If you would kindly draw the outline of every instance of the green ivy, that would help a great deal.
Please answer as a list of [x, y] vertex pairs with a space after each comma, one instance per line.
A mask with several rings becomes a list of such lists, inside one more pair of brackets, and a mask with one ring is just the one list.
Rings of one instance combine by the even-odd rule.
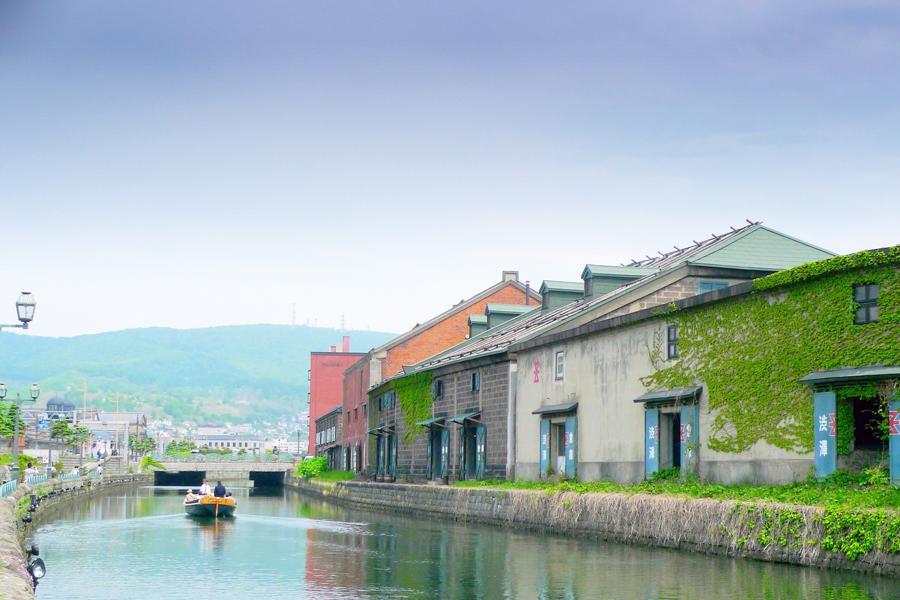
[[[706, 384], [712, 418], [708, 446], [720, 452], [743, 452], [761, 440], [788, 451], [811, 452], [814, 432], [810, 424], [812, 401], [810, 389], [797, 381], [811, 371], [833, 368], [900, 364], [900, 273], [900, 247], [883, 251], [865, 252], [808, 264], [756, 280], [752, 293], [720, 302], [666, 313], [671, 322], [679, 326], [679, 361], [672, 363], [661, 360], [661, 343], [649, 349], [656, 372], [642, 381], [651, 390]], [[880, 323], [854, 325], [853, 284], [868, 283], [880, 285]]]
[[404, 440], [408, 443], [413, 442], [420, 432], [415, 423], [428, 419], [431, 414], [431, 408], [433, 400], [432, 391], [432, 373], [427, 371], [410, 374], [392, 381], [391, 387], [396, 393], [398, 402], [403, 414], [405, 426]]
[[824, 533], [821, 542], [822, 547], [827, 550], [844, 554], [851, 560], [855, 560], [871, 551], [875, 550], [890, 554], [900, 553], [900, 514], [883, 510], [866, 511], [830, 508], [825, 511], [822, 521]]

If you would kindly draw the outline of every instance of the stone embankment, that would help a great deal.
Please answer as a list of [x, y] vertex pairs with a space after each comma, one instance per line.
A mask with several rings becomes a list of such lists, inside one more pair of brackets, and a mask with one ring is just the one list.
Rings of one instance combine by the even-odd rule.
[[900, 554], [872, 550], [850, 561], [845, 555], [823, 549], [822, 508], [814, 507], [649, 495], [556, 493], [537, 491], [358, 482], [345, 482], [329, 485], [293, 480], [288, 483], [305, 493], [352, 506], [417, 515], [439, 516], [463, 522], [476, 522], [622, 542], [809, 566], [845, 569], [896, 576], [900, 575]]
[[[11, 495], [0, 499], [0, 600], [31, 600], [35, 598], [26, 568], [26, 556], [23, 547], [26, 538], [36, 525], [53, 517], [53, 513], [72, 500], [117, 486], [131, 485], [150, 482], [150, 476], [123, 474], [93, 478], [84, 477], [72, 480], [61, 481], [56, 479], [32, 486], [22, 485]], [[28, 512], [33, 520], [29, 523], [23, 523], [19, 507], [24, 498], [30, 506], [30, 495], [42, 496], [34, 512]], [[52, 564], [48, 564], [48, 570], [53, 568]]]

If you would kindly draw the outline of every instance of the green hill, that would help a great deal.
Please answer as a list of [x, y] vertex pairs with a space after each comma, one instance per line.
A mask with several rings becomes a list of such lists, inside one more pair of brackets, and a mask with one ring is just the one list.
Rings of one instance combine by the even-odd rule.
[[[135, 329], [63, 338], [56, 338], [0, 333], [0, 378], [13, 394], [38, 381], [42, 389], [41, 402], [54, 395], [63, 395], [81, 407], [83, 386], [87, 386], [89, 404], [105, 409], [113, 408], [118, 395], [121, 410], [141, 409], [152, 415], [167, 415], [177, 419], [259, 421], [295, 414], [306, 407], [308, 390], [307, 375], [310, 351], [327, 351], [332, 344], [339, 344], [342, 333], [334, 329], [279, 325], [245, 325], [182, 330], [163, 328]], [[365, 351], [391, 338], [394, 334], [364, 331], [350, 331], [354, 351]]]

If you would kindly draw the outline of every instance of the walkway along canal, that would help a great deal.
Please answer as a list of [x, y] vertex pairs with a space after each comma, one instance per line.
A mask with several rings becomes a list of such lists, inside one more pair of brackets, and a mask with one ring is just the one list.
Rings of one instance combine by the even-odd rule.
[[242, 510], [230, 521], [198, 521], [184, 516], [181, 505], [184, 488], [145, 486], [109, 490], [71, 502], [55, 521], [41, 525], [34, 535], [49, 568], [38, 589], [38, 598], [154, 598], [188, 596], [218, 597], [345, 598], [798, 598], [847, 597], [878, 599], [891, 597], [896, 590], [897, 579], [849, 572], [801, 567], [521, 531], [487, 525], [362, 510], [287, 488], [233, 488]]

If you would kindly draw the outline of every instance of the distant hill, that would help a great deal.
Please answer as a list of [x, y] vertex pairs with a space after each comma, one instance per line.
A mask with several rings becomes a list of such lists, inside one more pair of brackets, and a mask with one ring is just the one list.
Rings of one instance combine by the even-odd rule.
[[[327, 351], [331, 345], [339, 345], [342, 332], [333, 329], [282, 325], [245, 325], [182, 330], [165, 328], [134, 329], [64, 338], [29, 336], [0, 333], [0, 378], [13, 393], [36, 381], [42, 388], [41, 404], [53, 395], [62, 395], [81, 405], [83, 387], [86, 381], [89, 403], [110, 410], [118, 393], [121, 410], [141, 409], [151, 414], [171, 416], [178, 419], [211, 420], [266, 420], [294, 414], [307, 406], [309, 355], [310, 351]], [[390, 339], [395, 334], [366, 331], [349, 331], [353, 351], [364, 352]]]

